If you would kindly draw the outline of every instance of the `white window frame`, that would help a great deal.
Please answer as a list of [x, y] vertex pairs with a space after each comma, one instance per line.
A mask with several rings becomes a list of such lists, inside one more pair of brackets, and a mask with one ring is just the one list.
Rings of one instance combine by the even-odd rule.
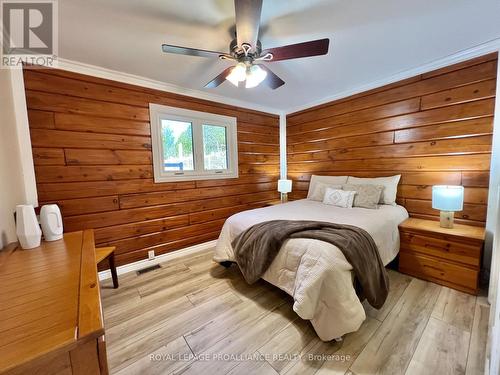
[[[150, 103], [150, 115], [153, 161], [154, 179], [155, 183], [178, 181], [187, 181], [213, 179], [225, 179], [238, 177], [237, 123], [237, 119], [233, 117], [173, 107]], [[161, 120], [174, 120], [192, 123], [194, 171], [164, 171], [163, 148], [163, 144], [161, 136]], [[226, 127], [227, 155], [227, 169], [221, 170], [204, 170], [204, 155], [203, 134], [202, 125], [212, 125]]]

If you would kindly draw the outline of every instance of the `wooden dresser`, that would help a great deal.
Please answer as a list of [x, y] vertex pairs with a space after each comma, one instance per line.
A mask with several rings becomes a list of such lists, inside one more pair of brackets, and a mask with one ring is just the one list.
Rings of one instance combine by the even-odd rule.
[[103, 322], [98, 279], [95, 259], [94, 236], [91, 230], [66, 233], [62, 240], [51, 242], [46, 242], [36, 249], [24, 250], [14, 245], [0, 251], [0, 374], [108, 374]]
[[399, 268], [401, 272], [469, 293], [477, 295], [480, 267], [485, 233], [484, 228], [457, 224], [451, 229], [441, 228], [439, 222], [414, 218], [410, 218], [400, 225], [401, 246], [399, 264]]

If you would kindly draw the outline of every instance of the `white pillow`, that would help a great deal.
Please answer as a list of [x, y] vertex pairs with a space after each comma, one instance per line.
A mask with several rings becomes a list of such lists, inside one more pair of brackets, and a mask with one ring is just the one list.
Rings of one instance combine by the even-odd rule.
[[[313, 193], [315, 189], [315, 185], [319, 182], [320, 182], [327, 185], [342, 185], [347, 183], [348, 176], [324, 176], [312, 175], [311, 177], [307, 198], [312, 200], [311, 196]], [[316, 200], [321, 201], [323, 198], [323, 194], [317, 199], [313, 199]]]
[[380, 185], [384, 186], [379, 203], [384, 204], [392, 205], [396, 205], [397, 188], [401, 175], [396, 175], [387, 177], [367, 178], [361, 178], [350, 176], [349, 175], [347, 184], [363, 184]]
[[313, 188], [313, 189], [308, 196], [308, 199], [311, 200], [322, 202], [327, 188], [338, 189], [342, 190], [342, 185], [333, 185], [327, 184], [320, 182], [316, 182]]
[[332, 205], [345, 208], [352, 208], [355, 195], [356, 195], [356, 191], [346, 191], [337, 189], [327, 188], [326, 189], [323, 201], [324, 204]]

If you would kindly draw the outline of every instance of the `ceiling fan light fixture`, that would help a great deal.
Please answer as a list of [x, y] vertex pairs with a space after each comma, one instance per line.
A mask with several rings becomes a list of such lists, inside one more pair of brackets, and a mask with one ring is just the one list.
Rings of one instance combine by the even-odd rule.
[[239, 82], [245, 81], [246, 77], [246, 65], [243, 63], [238, 63], [231, 71], [231, 72], [226, 78], [226, 80], [230, 81], [233, 85], [238, 86]]
[[246, 88], [253, 88], [257, 86], [265, 80], [267, 76], [267, 72], [257, 65], [252, 65], [248, 70], [246, 76]]
[[271, 70], [267, 65], [252, 66], [261, 62], [270, 62], [289, 60], [308, 57], [326, 55], [329, 49], [329, 38], [319, 39], [267, 49], [263, 49], [259, 36], [263, 0], [234, 0], [235, 17], [236, 21], [235, 30], [235, 38], [229, 43], [229, 53], [166, 44], [162, 44], [162, 52], [192, 56], [215, 58], [235, 62], [236, 66], [228, 66], [218, 75], [205, 85], [205, 88], [218, 88], [226, 79], [238, 88], [242, 82], [246, 81], [245, 88], [255, 87], [264, 81], [267, 86], [274, 90], [284, 85], [284, 81]]

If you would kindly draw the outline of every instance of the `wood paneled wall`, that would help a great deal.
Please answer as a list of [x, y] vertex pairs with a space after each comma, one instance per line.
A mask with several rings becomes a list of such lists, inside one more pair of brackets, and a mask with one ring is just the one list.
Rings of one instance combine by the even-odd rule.
[[431, 207], [431, 185], [442, 184], [465, 185], [465, 198], [464, 211], [456, 213], [457, 221], [481, 226], [485, 224], [487, 203], [497, 72], [497, 54], [495, 53], [415, 77], [383, 87], [289, 115], [287, 119], [288, 176], [294, 180], [292, 200], [306, 197], [311, 174], [336, 175], [351, 175], [363, 177], [391, 175], [401, 173], [402, 177], [398, 191], [398, 201], [415, 217], [436, 219], [440, 213]]
[[[221, 104], [58, 70], [24, 70], [24, 76], [37, 184], [40, 204], [57, 203], [63, 211], [65, 231], [94, 228], [97, 245], [117, 246], [117, 262], [121, 264], [146, 258], [148, 249], [160, 254], [217, 238], [225, 219], [236, 212], [262, 206], [268, 201], [279, 198], [276, 184], [279, 174], [279, 120], [277, 116]], [[238, 117], [239, 179], [233, 179], [164, 183], [154, 184], [153, 179], [149, 113], [149, 102]]]

